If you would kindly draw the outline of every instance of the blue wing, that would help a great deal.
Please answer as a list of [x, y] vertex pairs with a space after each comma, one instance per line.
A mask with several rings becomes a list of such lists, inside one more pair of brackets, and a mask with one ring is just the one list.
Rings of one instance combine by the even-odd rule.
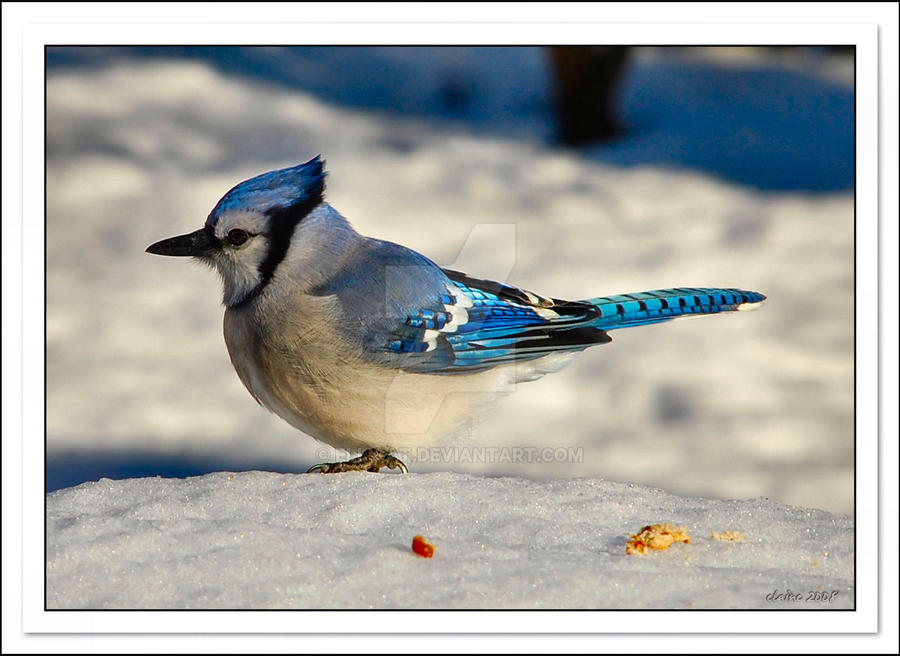
[[404, 357], [403, 370], [425, 373], [466, 373], [483, 370], [502, 364], [530, 360], [563, 351], [579, 351], [592, 345], [612, 341], [606, 332], [591, 325], [601, 314], [591, 303], [561, 301], [542, 297], [527, 291], [492, 281], [476, 279], [456, 271], [442, 269], [447, 278], [446, 291], [439, 296], [438, 303], [410, 315], [388, 345], [388, 350]]
[[369, 239], [347, 268], [315, 292], [336, 296], [344, 313], [338, 325], [346, 340], [368, 360], [399, 370], [432, 374], [472, 373], [500, 365], [537, 359], [552, 354], [581, 351], [593, 345], [611, 342], [608, 330], [665, 321], [689, 314], [707, 314], [743, 309], [765, 300], [762, 294], [735, 289], [707, 288], [679, 288], [572, 301], [548, 298], [501, 283], [471, 277], [456, 271], [441, 268], [417, 252], [389, 242]]
[[406, 318], [403, 337], [390, 342], [389, 350], [406, 356], [402, 369], [427, 373], [463, 373], [483, 370], [502, 364], [531, 360], [555, 353], [580, 351], [591, 346], [613, 341], [606, 331], [622, 328], [663, 322], [684, 316], [750, 309], [762, 303], [766, 297], [760, 293], [731, 288], [674, 288], [572, 301], [546, 298], [525, 290], [492, 281], [472, 278], [460, 272], [442, 269], [449, 281], [448, 292], [440, 296], [440, 305], [420, 310]]

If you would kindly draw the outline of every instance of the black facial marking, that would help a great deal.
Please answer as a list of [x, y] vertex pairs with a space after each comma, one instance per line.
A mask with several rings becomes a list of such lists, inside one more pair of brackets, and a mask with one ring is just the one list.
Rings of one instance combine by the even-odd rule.
[[269, 242], [269, 249], [264, 259], [258, 266], [261, 280], [252, 290], [233, 307], [239, 307], [256, 297], [269, 282], [278, 266], [284, 258], [290, 245], [291, 239], [296, 226], [316, 207], [323, 202], [324, 188], [324, 176], [320, 176], [311, 190], [309, 198], [289, 206], [272, 210], [267, 213], [270, 228], [267, 234]]
[[323, 184], [309, 199], [284, 208], [273, 210], [268, 213], [269, 223], [269, 250], [265, 259], [259, 264], [259, 270], [261, 277], [260, 289], [266, 285], [285, 256], [289, 247], [293, 233], [296, 227], [323, 199]]
[[208, 222], [204, 226], [204, 231], [206, 232], [209, 239], [214, 248], [219, 249], [221, 248], [221, 241], [215, 234], [214, 228], [215, 224]]

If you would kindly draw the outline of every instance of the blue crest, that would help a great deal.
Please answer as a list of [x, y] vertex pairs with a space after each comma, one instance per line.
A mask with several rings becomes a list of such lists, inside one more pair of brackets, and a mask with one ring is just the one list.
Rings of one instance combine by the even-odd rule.
[[293, 167], [267, 172], [240, 183], [227, 192], [218, 202], [207, 219], [207, 226], [214, 225], [222, 213], [232, 210], [253, 210], [267, 214], [282, 213], [296, 207], [303, 207], [311, 209], [321, 202], [324, 191], [324, 162], [319, 155], [307, 162]]

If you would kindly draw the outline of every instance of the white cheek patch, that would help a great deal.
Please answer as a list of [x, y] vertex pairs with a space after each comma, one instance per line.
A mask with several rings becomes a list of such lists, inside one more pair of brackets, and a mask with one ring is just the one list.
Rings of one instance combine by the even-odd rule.
[[261, 283], [262, 279], [259, 268], [266, 257], [268, 248], [267, 238], [261, 234], [251, 237], [242, 247], [233, 247], [224, 242], [221, 250], [216, 253], [214, 261], [224, 283], [225, 303], [229, 305], [239, 302], [255, 289]]
[[246, 268], [258, 271], [259, 266], [266, 257], [267, 247], [265, 237], [258, 235], [250, 238], [244, 245], [236, 247], [225, 245], [223, 251], [228, 258], [237, 266]]

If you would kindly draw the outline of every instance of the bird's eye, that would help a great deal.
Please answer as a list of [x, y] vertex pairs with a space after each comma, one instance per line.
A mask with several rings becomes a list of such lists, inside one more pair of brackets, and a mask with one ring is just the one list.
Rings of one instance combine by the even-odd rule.
[[240, 229], [231, 229], [227, 235], [227, 239], [230, 244], [234, 246], [238, 246], [246, 242], [249, 238], [249, 233], [244, 230]]

